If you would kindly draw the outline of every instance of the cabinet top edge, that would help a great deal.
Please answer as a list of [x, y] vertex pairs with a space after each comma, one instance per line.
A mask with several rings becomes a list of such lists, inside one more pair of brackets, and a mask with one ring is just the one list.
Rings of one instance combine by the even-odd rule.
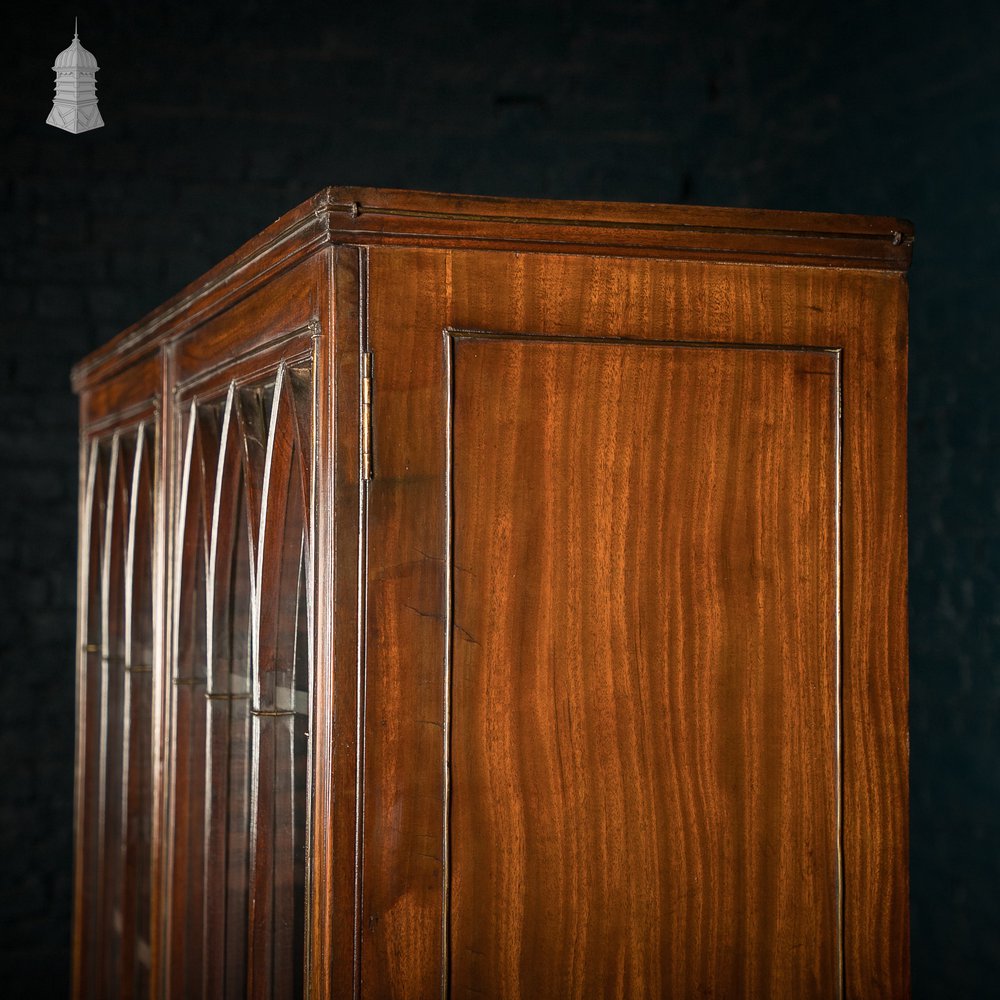
[[522, 249], [533, 252], [595, 252], [612, 254], [843, 267], [905, 272], [911, 261], [914, 227], [908, 220], [886, 216], [869, 216], [778, 210], [622, 202], [530, 199], [352, 186], [329, 186], [288, 212], [183, 289], [74, 366], [71, 384], [78, 393], [102, 370], [165, 335], [176, 326], [199, 320], [212, 307], [324, 246], [335, 243], [361, 245], [382, 244]]
[[[441, 217], [472, 224], [511, 222], [523, 224], [540, 223], [572, 229], [591, 226], [640, 231], [715, 230], [725, 233], [748, 233], [805, 237], [863, 237], [899, 248], [912, 246], [914, 227], [909, 220], [894, 217], [747, 208], [685, 205], [649, 202], [558, 200], [444, 193], [372, 187], [330, 186], [322, 190], [307, 203], [336, 214], [345, 212], [353, 219], [375, 215], [428, 221]], [[426, 228], [417, 222], [392, 226], [401, 235]], [[665, 249], [670, 250], [669, 241], [664, 237]], [[350, 228], [364, 228], [359, 223]]]

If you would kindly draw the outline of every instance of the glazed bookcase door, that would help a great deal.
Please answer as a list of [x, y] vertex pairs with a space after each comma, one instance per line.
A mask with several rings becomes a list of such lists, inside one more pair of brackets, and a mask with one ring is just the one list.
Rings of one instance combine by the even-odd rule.
[[77, 907], [76, 975], [80, 994], [91, 996], [133, 998], [150, 994], [150, 941], [151, 835], [153, 814], [152, 757], [152, 686], [155, 637], [153, 570], [156, 534], [154, 520], [159, 426], [152, 417], [84, 440], [82, 451], [80, 659], [79, 678], [81, 759], [78, 778]]
[[305, 968], [305, 851], [307, 839], [308, 747], [312, 620], [312, 377], [310, 363], [282, 364], [268, 374], [186, 402], [177, 413], [171, 677], [171, 764], [168, 960], [167, 994], [174, 997], [301, 997]]

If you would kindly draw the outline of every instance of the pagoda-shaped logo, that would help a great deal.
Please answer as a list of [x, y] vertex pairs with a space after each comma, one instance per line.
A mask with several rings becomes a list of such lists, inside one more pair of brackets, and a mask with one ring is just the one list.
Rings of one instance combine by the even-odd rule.
[[73, 39], [69, 47], [57, 56], [53, 68], [55, 75], [55, 99], [46, 123], [73, 133], [78, 133], [102, 127], [104, 123], [99, 110], [96, 92], [96, 74], [99, 68], [95, 57], [80, 44], [75, 21]]

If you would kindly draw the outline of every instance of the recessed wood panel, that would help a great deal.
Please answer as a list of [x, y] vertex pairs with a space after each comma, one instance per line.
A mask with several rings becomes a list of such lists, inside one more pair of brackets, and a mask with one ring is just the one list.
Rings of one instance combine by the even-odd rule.
[[839, 355], [835, 351], [471, 337], [452, 341], [450, 803], [450, 975], [452, 996], [723, 997], [832, 997], [841, 990], [838, 711]]

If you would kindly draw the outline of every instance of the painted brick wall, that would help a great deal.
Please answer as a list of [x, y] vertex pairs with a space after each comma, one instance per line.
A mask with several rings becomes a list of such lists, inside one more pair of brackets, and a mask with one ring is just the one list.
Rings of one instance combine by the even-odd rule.
[[[0, 99], [0, 836], [0, 948], [5, 996], [65, 995], [68, 979], [72, 774], [76, 424], [67, 371], [74, 360], [150, 309], [287, 209], [327, 183], [359, 183], [511, 195], [671, 201], [905, 215], [916, 221], [918, 237], [912, 278], [911, 409], [912, 894], [915, 997], [983, 996], [1000, 978], [1000, 600], [997, 275], [1000, 265], [1000, 9], [993, 2], [813, 4], [775, 0], [609, 0], [267, 5], [251, 1], [224, 8], [179, 3], [35, 5], [5, 24]], [[52, 58], [68, 43], [77, 11], [82, 42], [97, 55], [104, 130], [73, 137], [43, 124], [52, 98]]]

